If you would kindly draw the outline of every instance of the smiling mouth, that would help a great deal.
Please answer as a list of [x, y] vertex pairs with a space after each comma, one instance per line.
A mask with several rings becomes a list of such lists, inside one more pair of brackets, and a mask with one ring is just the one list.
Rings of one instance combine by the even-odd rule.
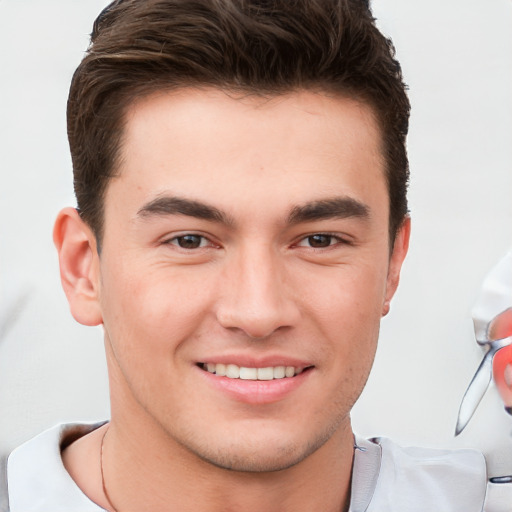
[[268, 381], [276, 379], [292, 378], [313, 367], [276, 366], [263, 368], [243, 367], [233, 364], [209, 363], [199, 363], [198, 366], [203, 370], [221, 377], [226, 377], [230, 379], [234, 379]]

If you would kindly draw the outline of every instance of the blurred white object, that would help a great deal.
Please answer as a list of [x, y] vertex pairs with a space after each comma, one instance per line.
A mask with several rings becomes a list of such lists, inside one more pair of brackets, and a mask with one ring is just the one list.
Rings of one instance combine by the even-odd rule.
[[495, 319], [511, 308], [512, 304], [512, 250], [493, 268], [484, 281], [481, 292], [472, 313], [475, 331], [475, 336], [478, 343], [488, 347], [487, 351], [464, 395], [459, 411], [455, 435], [459, 435], [469, 422], [488, 387], [492, 377], [493, 356], [501, 349], [511, 344], [512, 336], [500, 339], [494, 339], [490, 334], [490, 327]]
[[488, 329], [491, 322], [498, 314], [504, 311], [512, 306], [512, 251], [510, 251], [490, 272], [484, 281], [481, 292], [472, 311], [472, 315], [476, 339], [480, 343], [486, 343], [490, 341], [488, 337]]

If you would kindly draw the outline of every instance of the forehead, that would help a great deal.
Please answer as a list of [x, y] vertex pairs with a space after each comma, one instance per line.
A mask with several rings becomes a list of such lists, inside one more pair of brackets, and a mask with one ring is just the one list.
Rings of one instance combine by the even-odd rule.
[[327, 143], [325, 129], [332, 130], [332, 135], [340, 149], [355, 142], [356, 137], [363, 134], [379, 145], [381, 137], [380, 130], [373, 108], [364, 102], [345, 96], [310, 90], [303, 90], [272, 96], [265, 96], [213, 88], [185, 88], [172, 91], [163, 90], [135, 100], [127, 107], [124, 122], [125, 147], [129, 151], [152, 130], [158, 129], [163, 136], [177, 135], [193, 144], [201, 144], [200, 135], [224, 135], [229, 137], [216, 141], [230, 143], [235, 137], [267, 135], [267, 145], [277, 132], [280, 136], [275, 143], [283, 144], [283, 134], [280, 130], [284, 127], [292, 128], [286, 139], [294, 143], [306, 140], [313, 144], [320, 138]]
[[216, 89], [186, 89], [172, 92], [161, 92], [139, 100], [131, 105], [126, 114], [119, 177], [114, 179], [109, 189], [121, 185], [142, 203], [154, 197], [170, 192], [195, 199], [199, 193], [218, 200], [242, 203], [256, 197], [265, 202], [278, 201], [290, 207], [304, 200], [303, 196], [309, 194], [308, 200], [321, 199], [334, 194], [357, 195], [364, 184], [377, 184], [379, 189], [385, 188], [380, 132], [371, 108], [355, 100], [309, 91], [302, 91], [269, 98], [237, 95]]

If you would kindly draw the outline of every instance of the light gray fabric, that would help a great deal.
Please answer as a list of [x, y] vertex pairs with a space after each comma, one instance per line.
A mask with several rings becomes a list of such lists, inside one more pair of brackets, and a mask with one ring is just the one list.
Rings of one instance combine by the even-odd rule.
[[[404, 448], [385, 438], [377, 438], [372, 440], [356, 439], [357, 448], [353, 474], [353, 491], [350, 512], [462, 512], [482, 512], [486, 495], [487, 481], [485, 459], [480, 453], [469, 450], [436, 450], [413, 447]], [[372, 487], [366, 486], [366, 496], [362, 496], [358, 487], [365, 481], [372, 481]], [[380, 453], [380, 465], [375, 464], [376, 455]]]
[[79, 488], [74, 482], [63, 465], [61, 457], [61, 444], [64, 438], [72, 433], [77, 438], [87, 434], [100, 426], [105, 422], [90, 424], [73, 424], [59, 425], [46, 431], [14, 450], [8, 460], [7, 472], [10, 512], [104, 512], [104, 510], [90, 500]]
[[487, 493], [484, 508], [485, 512], [512, 512], [512, 484], [497, 484], [489, 483], [487, 487]]
[[8, 503], [7, 482], [6, 467], [7, 459], [2, 455], [0, 458], [0, 512], [8, 512], [9, 508]]
[[[402, 448], [388, 439], [380, 438], [366, 440], [356, 436], [350, 512], [510, 512], [512, 508], [512, 484], [487, 484], [485, 460], [480, 453], [469, 450], [449, 451], [418, 448]], [[88, 499], [76, 485], [63, 466], [60, 451], [62, 440], [70, 434], [75, 438], [85, 435], [104, 423], [59, 425], [43, 433], [16, 449], [8, 459], [8, 481], [11, 512], [105, 512], [100, 507]]]
[[351, 499], [349, 512], [366, 512], [372, 500], [380, 473], [382, 454], [382, 449], [379, 444], [355, 436], [355, 448], [352, 475]]

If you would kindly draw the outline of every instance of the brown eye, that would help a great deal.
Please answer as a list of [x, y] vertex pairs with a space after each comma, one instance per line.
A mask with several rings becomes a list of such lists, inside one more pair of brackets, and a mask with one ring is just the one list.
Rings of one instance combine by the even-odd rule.
[[190, 235], [185, 235], [177, 237], [171, 240], [171, 243], [180, 247], [184, 249], [196, 249], [205, 246], [207, 242], [205, 238], [201, 236], [197, 235], [189, 234]]
[[317, 248], [322, 248], [329, 247], [333, 242], [333, 236], [324, 234], [316, 234], [310, 236], [306, 239], [310, 247]]

